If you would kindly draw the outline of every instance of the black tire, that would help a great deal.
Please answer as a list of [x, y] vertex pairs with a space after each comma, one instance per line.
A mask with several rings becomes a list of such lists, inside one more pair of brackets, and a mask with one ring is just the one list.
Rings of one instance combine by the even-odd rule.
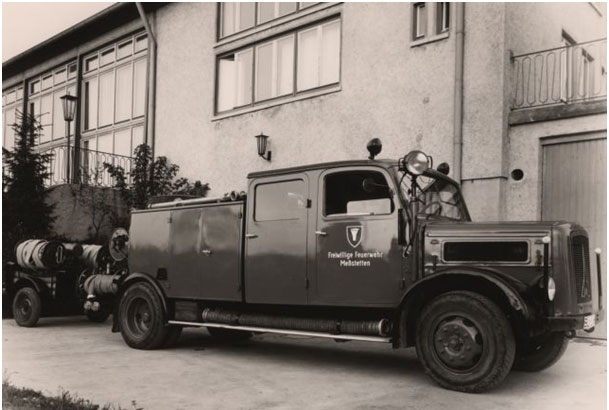
[[89, 310], [85, 312], [85, 314], [89, 320], [90, 321], [96, 323], [104, 323], [108, 318], [111, 314], [111, 310], [102, 308], [101, 310], [95, 311]]
[[474, 393], [486, 391], [500, 384], [508, 374], [513, 364], [515, 353], [515, 343], [512, 329], [505, 315], [497, 305], [489, 299], [479, 294], [466, 291], [454, 291], [436, 297], [423, 308], [417, 324], [416, 343], [417, 354], [427, 374], [442, 387], [452, 390]]
[[32, 327], [36, 325], [40, 317], [42, 304], [40, 296], [35, 289], [28, 287], [23, 287], [15, 295], [12, 306], [14, 319], [19, 326], [26, 327]]
[[137, 282], [129, 287], [124, 293], [120, 301], [118, 313], [121, 330], [121, 334], [125, 342], [132, 348], [148, 350], [160, 348], [166, 340], [169, 328], [165, 325], [165, 316], [161, 298], [153, 287], [149, 284], [145, 282]]
[[252, 332], [239, 330], [222, 328], [212, 327], [206, 327], [211, 336], [219, 340], [226, 341], [240, 341], [249, 339], [253, 336]]
[[517, 345], [515, 362], [512, 369], [529, 372], [537, 372], [548, 368], [557, 362], [564, 354], [568, 346], [569, 340], [563, 332], [555, 332], [520, 342]]
[[169, 348], [175, 346], [175, 345], [178, 341], [181, 335], [183, 328], [182, 326], [169, 326], [167, 336], [163, 344], [164, 349], [165, 348]]

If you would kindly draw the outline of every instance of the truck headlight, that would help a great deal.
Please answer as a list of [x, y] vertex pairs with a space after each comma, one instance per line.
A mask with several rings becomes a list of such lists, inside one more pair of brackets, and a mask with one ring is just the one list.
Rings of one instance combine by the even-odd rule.
[[554, 280], [551, 276], [549, 279], [548, 277], [547, 290], [547, 294], [549, 301], [553, 301], [556, 291], [556, 285]]

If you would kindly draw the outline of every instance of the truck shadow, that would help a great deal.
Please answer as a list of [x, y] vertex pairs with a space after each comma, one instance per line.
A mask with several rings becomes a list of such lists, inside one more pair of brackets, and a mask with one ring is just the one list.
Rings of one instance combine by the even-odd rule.
[[361, 372], [389, 374], [402, 376], [406, 374], [416, 376], [421, 379], [426, 379], [423, 369], [418, 360], [414, 348], [408, 349], [393, 350], [389, 345], [380, 345], [361, 342], [336, 343], [331, 340], [312, 338], [300, 338], [272, 335], [256, 335], [251, 340], [236, 342], [229, 342], [221, 341], [211, 337], [204, 330], [196, 333], [186, 331], [173, 349], [180, 350], [191, 350], [224, 354], [241, 357], [257, 361], [279, 362], [302, 367], [329, 368], [345, 371], [351, 370]]

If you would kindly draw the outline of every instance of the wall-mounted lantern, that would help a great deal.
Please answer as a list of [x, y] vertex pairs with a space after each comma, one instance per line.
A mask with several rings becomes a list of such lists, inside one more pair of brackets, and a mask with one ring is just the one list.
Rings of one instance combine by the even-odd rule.
[[263, 134], [264, 133], [260, 133], [260, 135], [255, 136], [255, 137], [257, 141], [257, 145], [258, 155], [264, 159], [268, 161], [272, 160], [271, 159], [271, 150], [267, 151], [267, 142], [269, 137], [268, 136]]
[[64, 119], [66, 123], [67, 154], [66, 167], [66, 182], [70, 184], [71, 177], [71, 173], [70, 168], [71, 162], [70, 153], [71, 155], [70, 138], [70, 123], [74, 120], [75, 116], [77, 97], [70, 95], [69, 90], [66, 94], [60, 97], [62, 103], [63, 113]]

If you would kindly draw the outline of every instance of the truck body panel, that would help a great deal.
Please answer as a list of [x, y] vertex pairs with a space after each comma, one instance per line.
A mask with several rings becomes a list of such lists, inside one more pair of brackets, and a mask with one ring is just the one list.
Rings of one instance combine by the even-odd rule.
[[130, 271], [148, 274], [158, 279], [164, 286], [165, 293], [169, 298], [242, 301], [241, 281], [243, 216], [244, 206], [243, 202], [193, 206], [166, 210], [153, 210], [133, 213], [131, 231], [137, 238], [130, 243], [133, 254], [129, 259]]

